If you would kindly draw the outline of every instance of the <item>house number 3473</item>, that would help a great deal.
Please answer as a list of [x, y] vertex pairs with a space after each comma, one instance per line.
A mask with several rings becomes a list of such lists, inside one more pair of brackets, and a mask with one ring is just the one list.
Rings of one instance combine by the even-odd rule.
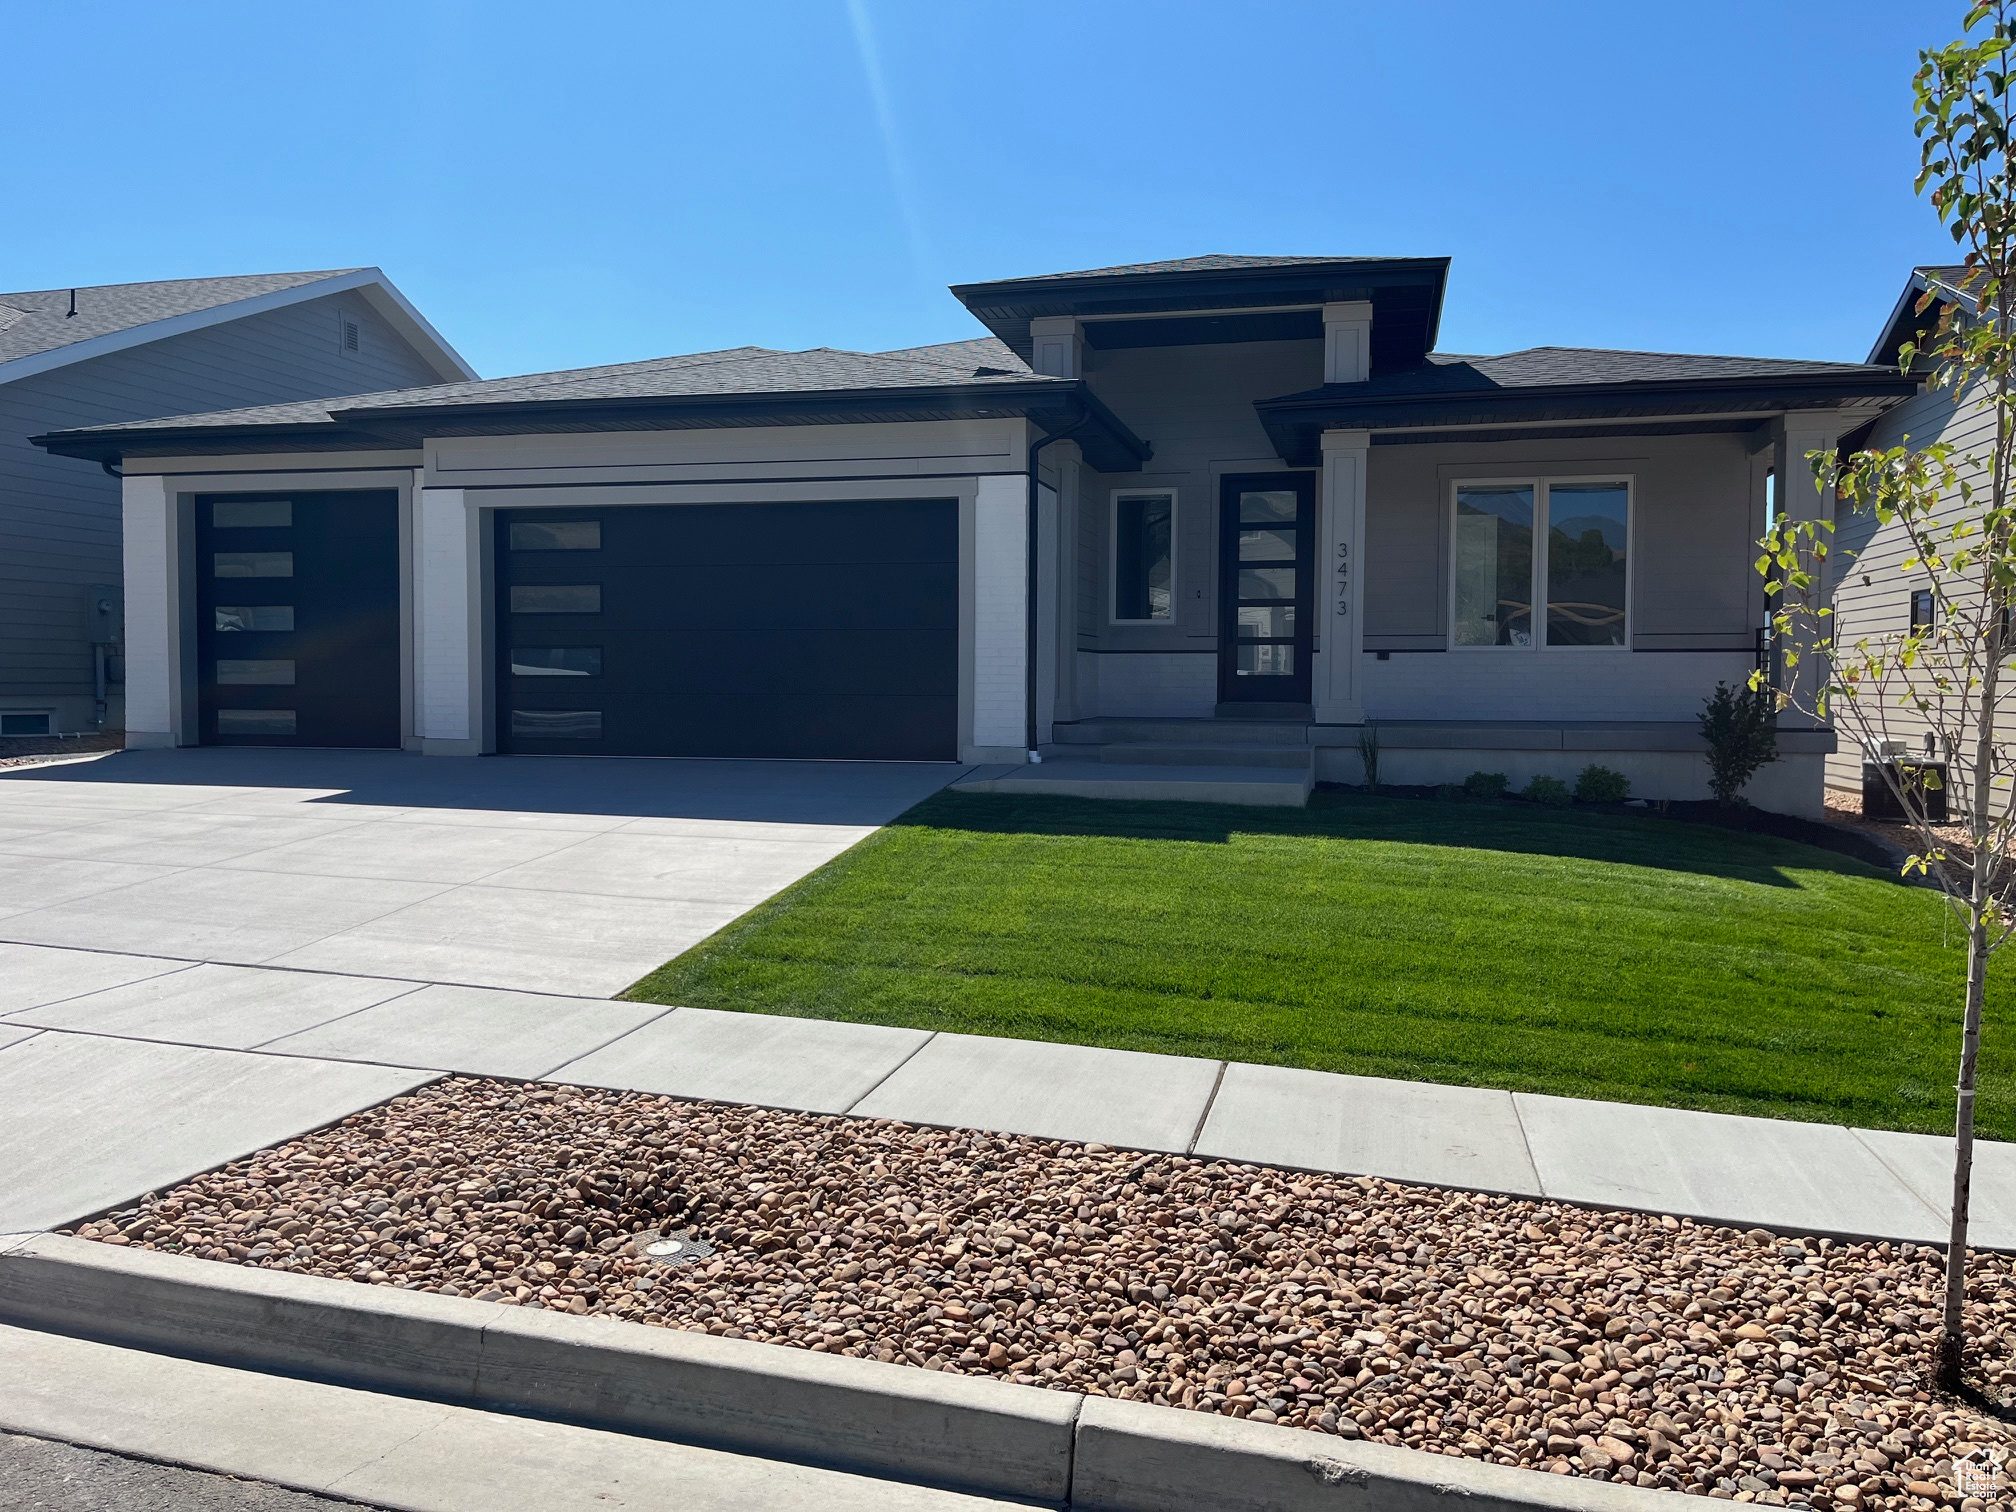
[[1348, 596], [1350, 577], [1349, 543], [1340, 542], [1337, 546], [1336, 589], [1336, 613], [1340, 616], [1348, 615]]

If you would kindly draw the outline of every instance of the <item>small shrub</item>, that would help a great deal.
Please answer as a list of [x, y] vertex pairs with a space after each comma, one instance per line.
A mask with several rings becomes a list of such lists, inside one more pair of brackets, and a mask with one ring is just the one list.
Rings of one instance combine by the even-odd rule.
[[1629, 797], [1630, 783], [1624, 775], [1611, 769], [1592, 764], [1584, 768], [1577, 776], [1573, 794], [1577, 801], [1592, 804], [1614, 804], [1623, 802]]
[[1472, 798], [1493, 799], [1502, 797], [1509, 788], [1509, 779], [1505, 774], [1474, 771], [1462, 783], [1463, 791]]
[[1463, 801], [1468, 796], [1465, 789], [1461, 784], [1451, 783], [1444, 783], [1437, 786], [1436, 791], [1437, 799], [1443, 801]]
[[1571, 793], [1566, 783], [1557, 778], [1544, 775], [1535, 775], [1520, 794], [1526, 801], [1543, 806], [1560, 808], [1568, 806], [1571, 801]]
[[1769, 688], [1734, 687], [1720, 682], [1698, 717], [1710, 768], [1710, 786], [1717, 800], [1725, 805], [1737, 803], [1740, 791], [1760, 767], [1777, 759], [1774, 696]]
[[1369, 792], [1377, 793], [1380, 785], [1379, 771], [1380, 746], [1376, 726], [1368, 724], [1360, 728], [1359, 745], [1365, 780], [1365, 786]]

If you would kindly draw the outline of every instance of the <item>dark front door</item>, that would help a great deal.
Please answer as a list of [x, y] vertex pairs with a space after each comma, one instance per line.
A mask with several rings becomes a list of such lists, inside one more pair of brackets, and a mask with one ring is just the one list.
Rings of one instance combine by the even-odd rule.
[[499, 749], [519, 753], [924, 760], [957, 758], [958, 526], [954, 500], [629, 507], [498, 511]]
[[1228, 704], [1307, 705], [1311, 699], [1310, 652], [1313, 628], [1310, 611], [1314, 553], [1314, 486], [1312, 473], [1229, 475], [1222, 480], [1220, 509], [1221, 619], [1219, 699]]
[[390, 491], [198, 496], [196, 512], [200, 742], [208, 744], [397, 748], [401, 744], [398, 497]]

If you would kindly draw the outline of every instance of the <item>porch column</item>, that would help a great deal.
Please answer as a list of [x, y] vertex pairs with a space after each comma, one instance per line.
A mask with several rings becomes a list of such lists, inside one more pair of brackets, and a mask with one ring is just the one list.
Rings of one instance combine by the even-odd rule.
[[[1835, 497], [1820, 488], [1806, 454], [1815, 451], [1833, 451], [1849, 426], [1847, 419], [1832, 409], [1788, 413], [1773, 423], [1774, 459], [1778, 511], [1788, 523], [1808, 520], [1833, 521], [1835, 513]], [[1795, 644], [1801, 659], [1785, 688], [1808, 709], [1822, 681], [1821, 669], [1812, 658], [1813, 634], [1808, 632]], [[1820, 580], [1819, 607], [1831, 604], [1837, 560], [1832, 535], [1823, 531], [1820, 538], [1828, 544], [1829, 554]], [[1807, 715], [1794, 716], [1803, 723]]]
[[414, 728], [424, 754], [476, 754], [480, 749], [472, 658], [476, 637], [472, 634], [473, 576], [480, 562], [463, 490], [454, 488], [419, 488], [415, 495]]
[[1323, 724], [1361, 724], [1364, 718], [1360, 688], [1361, 671], [1364, 504], [1370, 433], [1365, 431], [1332, 430], [1322, 433], [1321, 504], [1315, 601], [1318, 605], [1312, 685], [1315, 722]]
[[1026, 712], [1027, 597], [1026, 593], [1028, 482], [1024, 474], [998, 474], [978, 478], [973, 519], [973, 590], [972, 594], [971, 731], [960, 758], [978, 762], [1024, 762], [1027, 757]]
[[1323, 306], [1325, 340], [1324, 361], [1324, 383], [1329, 384], [1362, 382], [1370, 376], [1370, 338], [1373, 321], [1373, 307], [1370, 301], [1330, 302]]
[[1040, 375], [1071, 379], [1083, 377], [1082, 336], [1078, 321], [1073, 317], [1036, 317], [1030, 323], [1033, 371]]
[[126, 741], [132, 748], [170, 747], [182, 742], [184, 726], [181, 548], [176, 502], [162, 476], [127, 475], [122, 484], [123, 565], [125, 608], [125, 673]]

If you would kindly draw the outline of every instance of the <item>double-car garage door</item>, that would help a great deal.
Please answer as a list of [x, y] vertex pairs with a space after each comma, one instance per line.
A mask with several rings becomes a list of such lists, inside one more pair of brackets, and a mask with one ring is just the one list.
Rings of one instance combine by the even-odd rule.
[[518, 753], [948, 760], [957, 757], [957, 509], [953, 500], [498, 511], [495, 543], [499, 648], [498, 749]]

